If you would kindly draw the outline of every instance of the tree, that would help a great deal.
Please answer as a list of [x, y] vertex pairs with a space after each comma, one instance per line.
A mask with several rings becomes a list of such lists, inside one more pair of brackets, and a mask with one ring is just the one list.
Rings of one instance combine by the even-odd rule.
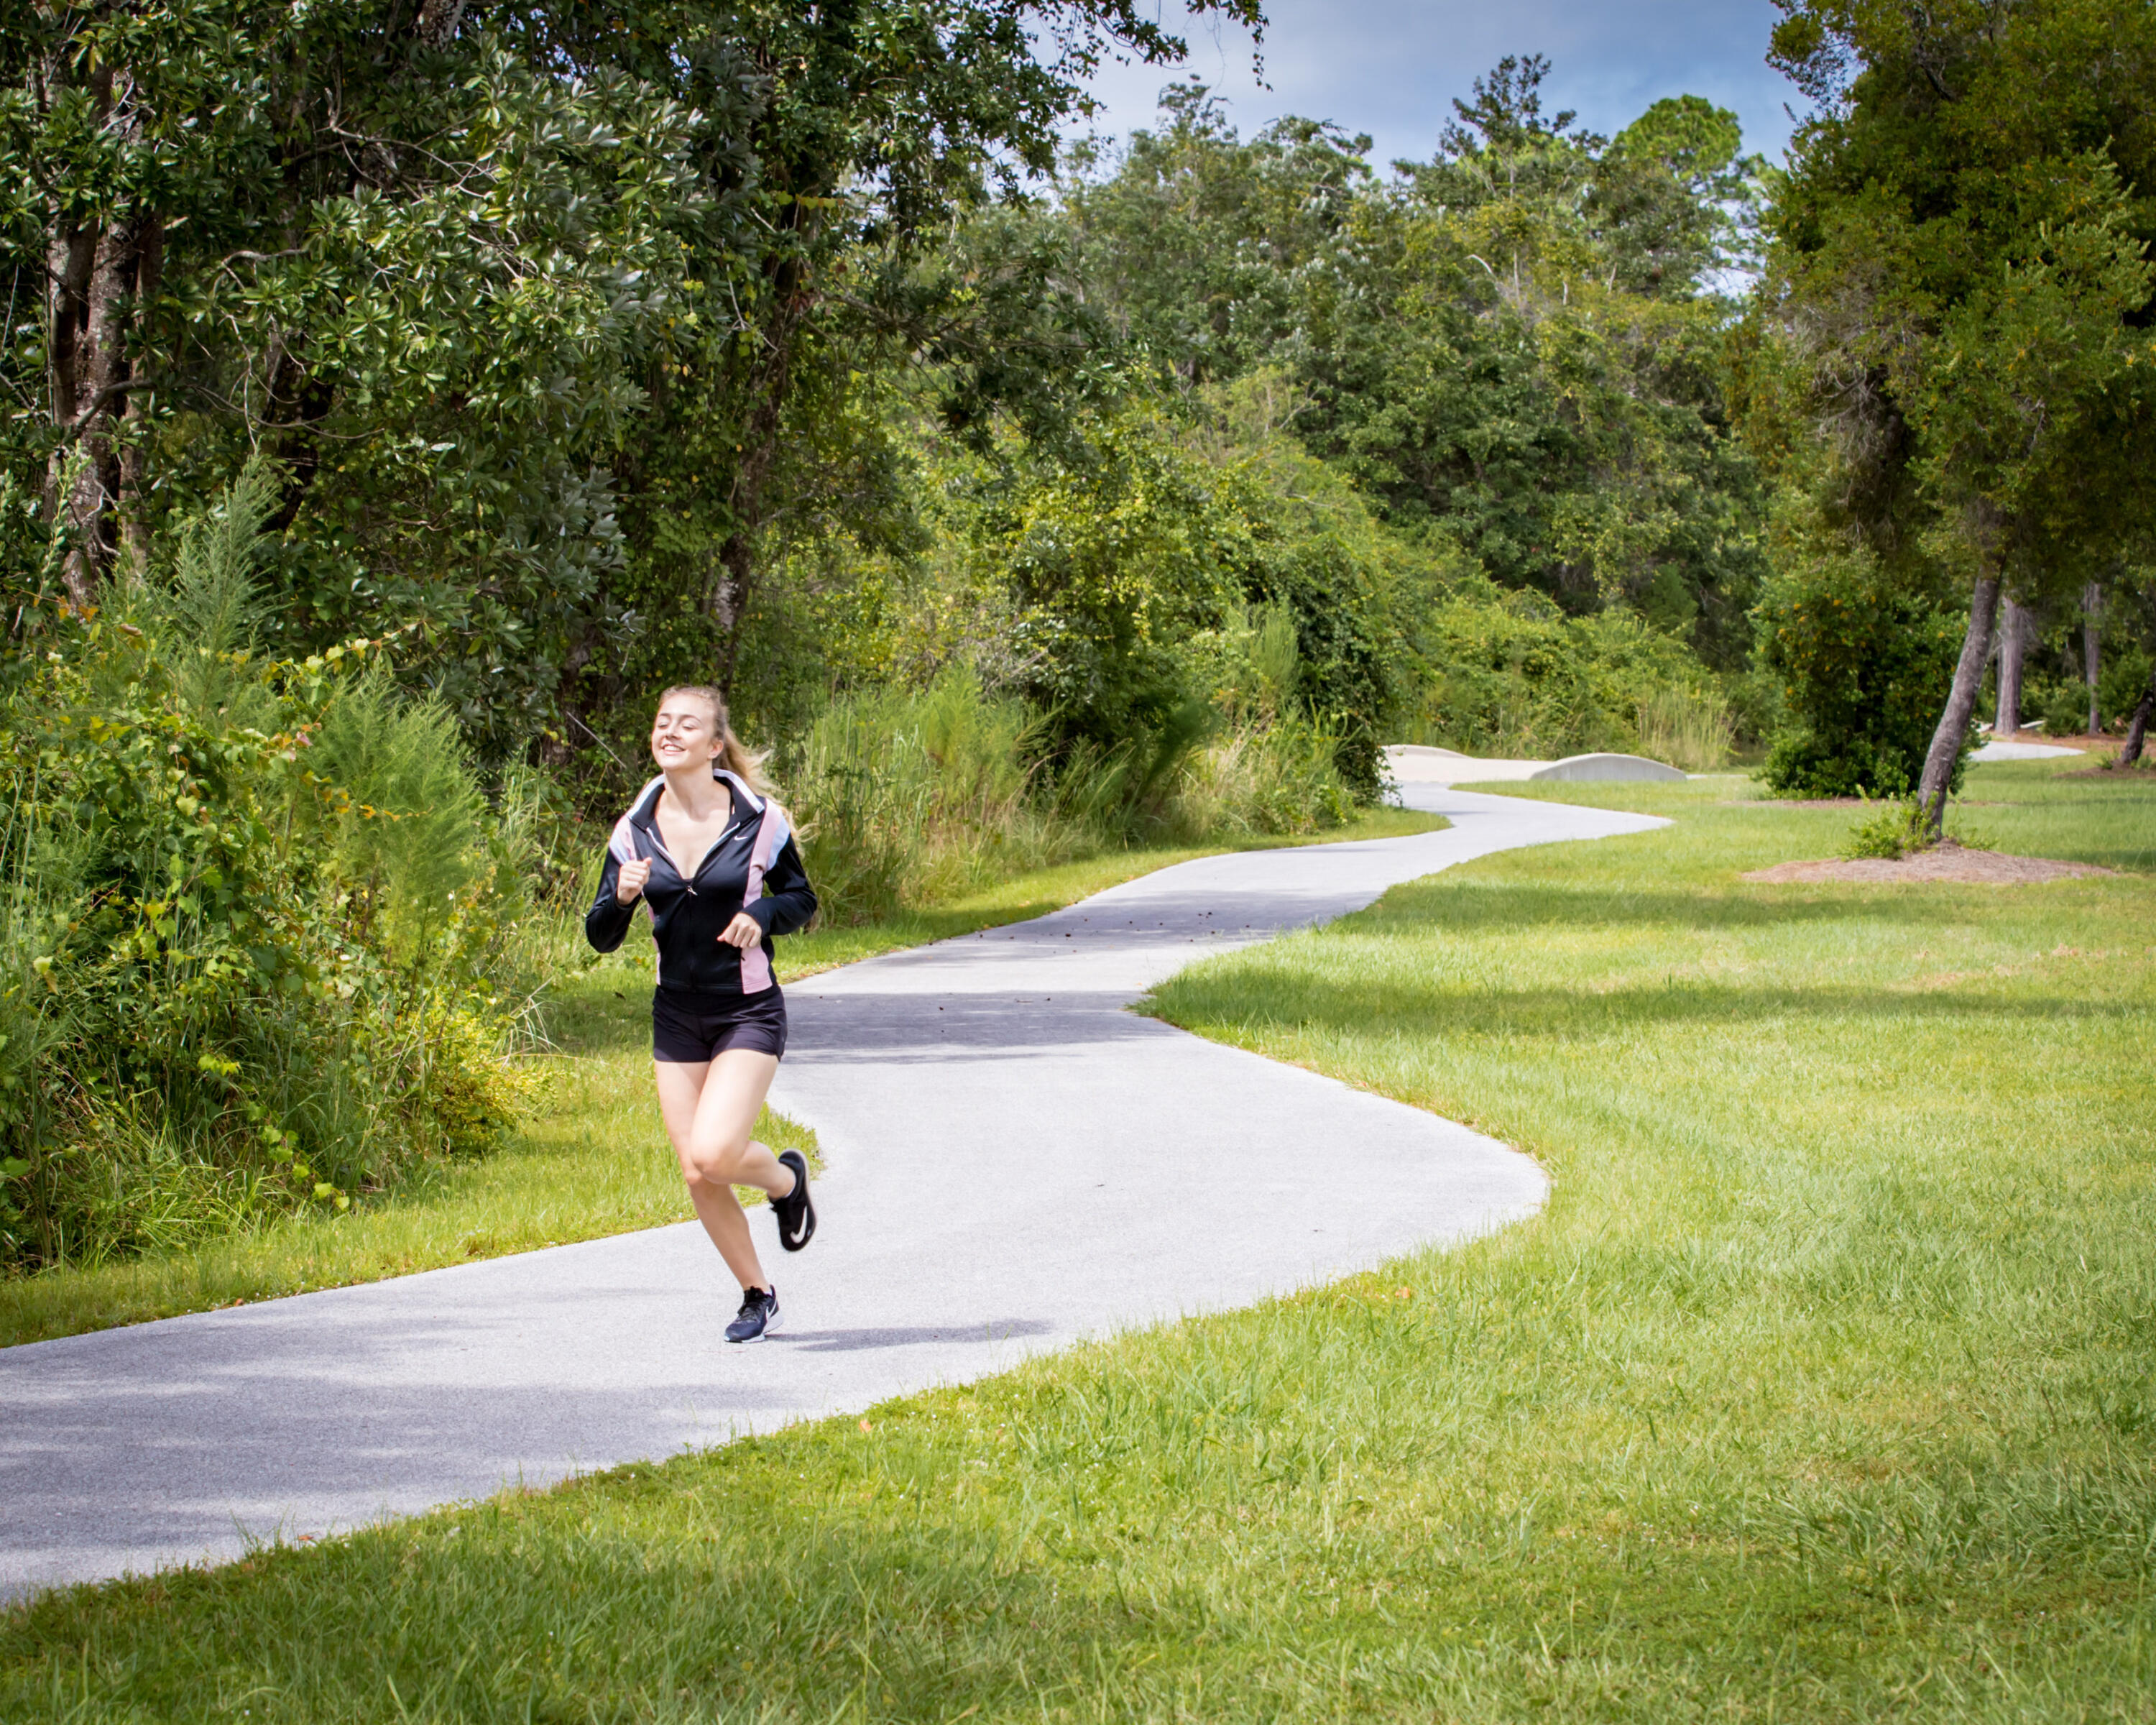
[[1625, 603], [1725, 666], [1740, 661], [1749, 643], [1746, 618], [1761, 572], [1757, 533], [1760, 502], [1750, 458], [1732, 435], [1721, 396], [1722, 308], [1707, 283], [1730, 258], [1723, 242], [1738, 230], [1714, 199], [1749, 183], [1732, 116], [1694, 101], [1657, 105], [1614, 146], [1541, 111], [1542, 61], [1505, 62], [1476, 86], [1431, 162], [1406, 165], [1386, 197], [1366, 199], [1326, 267], [1308, 271], [1296, 358], [1317, 405], [1303, 427], [1313, 446], [1355, 472], [1400, 525], [1443, 524], [1506, 586], [1543, 590], [1573, 614]]
[[[952, 362], [953, 300], [923, 305], [912, 266], [992, 196], [1015, 199], [1024, 181], [1052, 170], [1064, 121], [1088, 105], [1080, 82], [1110, 50], [1158, 64], [1180, 59], [1185, 46], [1132, 0], [843, 0], [814, 7], [761, 0], [720, 9], [704, 3], [655, 8], [626, 37], [601, 15], [562, 8], [544, 13], [545, 39], [578, 65], [619, 64], [687, 104], [745, 78], [753, 97], [700, 132], [695, 148], [718, 187], [738, 189], [752, 216], [746, 254], [733, 229], [690, 236], [682, 314], [654, 341], [649, 362], [650, 420], [643, 429], [629, 511], [644, 600], [703, 619], [721, 685], [729, 685], [767, 529], [788, 511], [789, 469], [860, 468], [861, 451], [823, 433], [863, 427], [842, 405], [854, 377], [921, 354]], [[1191, 14], [1219, 13], [1262, 31], [1257, 0], [1187, 0]], [[683, 40], [716, 44], [696, 60], [675, 50]]]
[[[334, 0], [297, 8], [248, 0], [19, 0], [0, 12], [0, 145], [10, 197], [0, 208], [18, 306], [5, 349], [15, 397], [7, 453], [18, 479], [32, 470], [71, 537], [62, 574], [78, 606], [169, 510], [213, 492], [258, 447], [283, 462], [279, 629], [300, 644], [391, 619], [421, 624], [425, 646], [411, 661], [498, 757], [610, 685], [650, 623], [688, 606], [724, 660], [752, 593], [759, 542], [784, 500], [790, 456], [804, 450], [809, 484], [860, 454], [811, 433], [839, 425], [849, 377], [893, 352], [889, 316], [852, 316], [867, 259], [904, 257], [939, 240], [957, 213], [1049, 169], [1062, 121], [1084, 105], [1081, 77], [1106, 51], [1173, 59], [1182, 44], [1132, 0], [842, 0], [826, 4], [576, 6]], [[1261, 24], [1254, 0], [1195, 0], [1192, 9]]]
[[13, 280], [8, 459], [18, 481], [41, 469], [47, 511], [67, 532], [63, 580], [78, 608], [110, 573], [139, 567], [153, 529], [215, 494], [254, 450], [276, 457], [285, 480], [276, 516], [277, 633], [301, 648], [394, 617], [424, 626], [430, 669], [479, 733], [515, 734], [548, 696], [547, 651], [619, 547], [604, 460], [638, 401], [623, 372], [632, 338], [679, 275], [679, 249], [652, 213], [697, 201], [677, 143], [683, 112], [617, 72], [581, 79], [519, 58], [459, 7], [385, 8], [351, 0], [297, 8], [198, 0], [17, 7], [0, 20], [0, 151], [9, 165], [4, 234]]
[[1625, 604], [1730, 665], [1749, 644], [1745, 618], [1759, 573], [1757, 488], [1718, 399], [1722, 311], [1711, 282], [1740, 251], [1758, 166], [1739, 154], [1735, 117], [1694, 97], [1656, 104], [1612, 146], [1543, 106], [1546, 61], [1512, 58], [1476, 82], [1430, 162], [1399, 164], [1389, 185], [1369, 170], [1367, 138], [1290, 117], [1244, 141], [1200, 85], [1170, 86], [1161, 128], [1137, 134], [1119, 157], [1082, 157], [1064, 192], [1088, 300], [1190, 388], [1279, 370], [1297, 403], [1292, 428], [1312, 450], [1353, 475], [1398, 529], [1460, 540], [1502, 583], [1548, 592], [1575, 613]]
[[1105, 157], [1095, 146], [1081, 146], [1066, 166], [1061, 208], [1076, 243], [1075, 269], [1119, 338], [1153, 356], [1190, 387], [1235, 377], [1270, 361], [1297, 326], [1297, 275], [1334, 244], [1373, 177], [1367, 159], [1372, 140], [1325, 123], [1286, 116], [1245, 141], [1227, 119], [1224, 105], [1199, 83], [1172, 83], [1161, 94], [1162, 126], [1135, 131], [1120, 154]]
[[1830, 457], [1827, 480], [1872, 538], [1914, 548], [1970, 594], [1964, 642], [1916, 793], [1935, 832], [1968, 734], [2003, 589], [2029, 598], [2078, 585], [2115, 556], [2145, 508], [2152, 349], [2145, 329], [2155, 275], [2144, 254], [2153, 215], [2147, 193], [2156, 146], [2143, 121], [2156, 39], [2148, 8], [2123, 0], [1956, 0], [1919, 6], [1896, 0], [1783, 0], [1772, 55], [1820, 105], [1799, 134], [1793, 171], [1774, 210], [1768, 303], [1809, 367], [1811, 408]]

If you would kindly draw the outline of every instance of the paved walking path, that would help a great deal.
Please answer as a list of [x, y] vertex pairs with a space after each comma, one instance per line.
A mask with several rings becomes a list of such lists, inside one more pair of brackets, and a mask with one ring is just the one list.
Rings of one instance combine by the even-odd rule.
[[1455, 822], [1443, 834], [1207, 859], [1158, 872], [1045, 918], [844, 968], [788, 989], [794, 1038], [773, 1104], [816, 1128], [826, 1158], [818, 1240], [798, 1259], [768, 1250], [788, 1327], [769, 1344], [731, 1348], [718, 1337], [737, 1292], [693, 1224], [354, 1286], [0, 1351], [0, 1594], [239, 1553], [253, 1539], [318, 1534], [526, 1482], [670, 1453], [992, 1372], [1083, 1337], [1246, 1303], [1491, 1230], [1538, 1208], [1546, 1183], [1530, 1160], [1460, 1126], [1127, 1013], [1126, 1004], [1195, 958], [1361, 907], [1393, 885], [1496, 850], [1646, 829], [1648, 818], [1418, 786], [1408, 794]]

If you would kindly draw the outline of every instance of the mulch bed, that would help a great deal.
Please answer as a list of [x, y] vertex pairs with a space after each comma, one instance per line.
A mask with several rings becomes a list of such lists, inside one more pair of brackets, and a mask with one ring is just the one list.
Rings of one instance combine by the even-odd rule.
[[1947, 882], [2005, 886], [2083, 876], [2116, 875], [2118, 871], [2092, 865], [2025, 857], [1964, 847], [1949, 842], [1901, 859], [1830, 859], [1788, 862], [1743, 875], [1745, 880], [1773, 884], [1825, 881], [1849, 881], [1869, 883]]

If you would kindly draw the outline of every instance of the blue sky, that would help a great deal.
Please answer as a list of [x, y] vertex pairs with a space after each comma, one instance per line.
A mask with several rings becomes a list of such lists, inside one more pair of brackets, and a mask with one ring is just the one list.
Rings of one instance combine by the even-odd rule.
[[[1151, 122], [1159, 88], [1173, 75], [1199, 77], [1230, 101], [1230, 115], [1245, 136], [1284, 112], [1333, 121], [1375, 138], [1374, 162], [1429, 155], [1450, 110], [1450, 100], [1506, 54], [1543, 53], [1553, 63], [1544, 89], [1546, 110], [1577, 108], [1582, 123], [1611, 134], [1658, 98], [1690, 91], [1738, 114], [1748, 146], [1779, 161], [1792, 128], [1784, 103], [1802, 106], [1799, 94], [1763, 62], [1768, 33], [1778, 15], [1768, 0], [1265, 0], [1265, 89], [1252, 79], [1249, 37], [1239, 29], [1184, 28], [1192, 52], [1183, 72], [1108, 64], [1092, 83], [1108, 110], [1096, 126], [1112, 136]], [[1181, 5], [1166, 0], [1163, 19], [1174, 27]]]

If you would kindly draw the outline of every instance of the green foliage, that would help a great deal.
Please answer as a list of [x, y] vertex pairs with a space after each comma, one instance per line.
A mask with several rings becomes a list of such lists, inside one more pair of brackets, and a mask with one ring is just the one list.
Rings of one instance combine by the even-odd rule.
[[1569, 619], [1541, 594], [1500, 589], [1485, 579], [1456, 578], [1432, 605], [1420, 629], [1420, 650], [1428, 667], [1424, 706], [1410, 739], [1480, 754], [1538, 758], [1604, 749], [1646, 751], [1643, 726], [1657, 724], [1656, 743], [1691, 738], [1703, 755], [1726, 719], [1726, 706], [1683, 646], [1624, 610]]
[[1852, 826], [1840, 855], [1846, 858], [1896, 860], [1936, 845], [1939, 840], [1922, 804], [1911, 798], [1889, 800], [1875, 813]]
[[[509, 1023], [500, 997], [525, 899], [514, 859], [485, 848], [461, 743], [442, 716], [406, 709], [379, 673], [380, 644], [358, 641], [298, 663], [261, 659], [247, 637], [264, 487], [249, 481], [185, 537], [174, 584], [94, 616], [32, 619], [43, 658], [0, 710], [8, 803], [0, 965], [0, 1266], [23, 1269], [176, 1245], [280, 1209], [317, 1203], [341, 1208], [428, 1157], [482, 1149], [514, 1111], [521, 1086], [501, 1057]], [[338, 737], [382, 741], [365, 804], [327, 772]], [[413, 855], [409, 834], [463, 847], [437, 865]]]
[[785, 764], [785, 781], [825, 923], [861, 923], [950, 901], [1021, 872], [1124, 847], [1237, 834], [1313, 833], [1352, 819], [1357, 803], [1334, 763], [1338, 739], [1303, 717], [1289, 715], [1239, 724], [1216, 739], [1204, 707], [1187, 707], [1156, 730], [1109, 747], [1081, 740], [1051, 760], [1041, 752], [1047, 729], [1036, 708], [1016, 696], [988, 694], [969, 666], [952, 665], [918, 695], [887, 686], [831, 698]]
[[1289, 713], [1265, 726], [1239, 728], [1186, 757], [1173, 782], [1173, 800], [1159, 824], [1167, 830], [1194, 835], [1211, 834], [1308, 834], [1348, 823], [1357, 813], [1357, 789], [1342, 777], [1338, 766], [1339, 739], [1306, 717]]
[[[995, 343], [967, 345], [961, 290], [907, 299], [908, 265], [964, 210], [1048, 167], [1086, 74], [1110, 49], [1158, 62], [1181, 54], [1180, 39], [1128, 0], [884, 0], [841, 9], [670, 0], [602, 17], [577, 6], [222, 8], [204, 0], [157, 0], [116, 10], [16, 8], [0, 21], [0, 254], [17, 278], [0, 357], [14, 385], [0, 441], [12, 480], [48, 489], [69, 538], [63, 573], [77, 606], [93, 603], [101, 575], [134, 564], [167, 513], [192, 514], [259, 448], [281, 460], [275, 638], [290, 654], [412, 622], [403, 675], [424, 678], [490, 761], [568, 734], [619, 696], [623, 672], [675, 675], [680, 657], [730, 658], [769, 526], [878, 512], [877, 441], [850, 397], [916, 346], [993, 374]], [[1249, 0], [1198, 0], [1196, 11], [1257, 22]]]
[[1318, 264], [1340, 242], [1352, 208], [1372, 184], [1368, 136], [1351, 136], [1332, 125], [1288, 116], [1245, 142], [1202, 84], [1172, 83], [1160, 95], [1162, 126], [1134, 131], [1122, 150], [1109, 157], [1089, 145], [1073, 153], [1062, 190], [1078, 272], [1118, 334], [1195, 385], [1232, 380], [1276, 359], [1281, 343], [1291, 340], [1301, 315], [1299, 273]]
[[1717, 689], [1667, 687], [1652, 692], [1638, 704], [1636, 725], [1640, 753], [1695, 773], [1715, 773], [1725, 764], [1732, 749], [1738, 721], [1732, 705]]
[[1892, 573], [1923, 592], [1946, 580], [1969, 594], [1963, 648], [1917, 786], [1937, 824], [1972, 716], [2002, 590], [2038, 607], [2143, 553], [2156, 521], [2155, 263], [2148, 255], [2156, 145], [2144, 119], [2156, 59], [2156, 16], [2135, 0], [1964, 0], [1935, 8], [1871, 4], [1869, 0], [1788, 0], [1771, 55], [1820, 105], [1799, 131], [1771, 219], [1770, 266], [1757, 300], [1785, 376], [1768, 388], [1791, 479], [1794, 506], [1830, 514]]
[[[1868, 557], [1820, 557], [1803, 572], [1779, 579], [1761, 610], [1763, 658], [1785, 682], [1787, 728], [1774, 739], [1761, 776], [1778, 794], [1815, 797], [1899, 796], [1914, 790], [1953, 678], [1962, 621], [1886, 575]], [[1951, 785], [1958, 788], [1961, 768], [1958, 763]]]
[[490, 865], [485, 849], [486, 809], [454, 717], [439, 701], [403, 700], [379, 663], [349, 681], [327, 708], [313, 737], [311, 768], [343, 792], [346, 799], [331, 835], [329, 863], [351, 899], [347, 911], [362, 937], [398, 963], [424, 965], [429, 942], [453, 916], [476, 876]]
[[1025, 703], [1013, 696], [988, 696], [970, 670], [954, 666], [917, 696], [889, 687], [834, 697], [815, 719], [785, 768], [789, 807], [801, 829], [805, 862], [818, 888], [822, 922], [843, 924], [878, 919], [1077, 852], [1083, 842], [1026, 796], [1033, 777], [1028, 757], [1039, 721]]
[[1214, 485], [1206, 468], [1179, 450], [1158, 413], [1137, 407], [1089, 424], [1090, 459], [1069, 465], [1031, 446], [1016, 450], [1009, 480], [986, 475], [968, 532], [987, 578], [1007, 583], [1015, 608], [1011, 640], [1024, 684], [1070, 736], [1106, 748], [1160, 732], [1189, 697], [1180, 644], [1198, 630], [1217, 624], [1242, 595], [1235, 576], [1248, 562], [1250, 524]]
[[1380, 187], [1364, 159], [1369, 142], [1308, 121], [1285, 121], [1245, 142], [1195, 85], [1170, 89], [1161, 131], [1137, 133], [1105, 177], [1081, 177], [1065, 193], [1097, 304], [1186, 378], [1232, 381], [1276, 368], [1292, 398], [1281, 424], [1357, 480], [1395, 526], [1441, 529], [1505, 586], [1542, 589], [1575, 614], [1621, 603], [1689, 640], [1719, 667], [1736, 665], [1748, 642], [1742, 620], [1759, 578], [1758, 498], [1749, 459], [1730, 435], [1719, 398], [1720, 311], [1708, 279], [1738, 256], [1760, 164], [1738, 156], [1734, 118], [1692, 97], [1656, 105], [1614, 145], [1543, 120], [1537, 90], [1544, 64], [1508, 61], [1481, 81], [1435, 159]]

